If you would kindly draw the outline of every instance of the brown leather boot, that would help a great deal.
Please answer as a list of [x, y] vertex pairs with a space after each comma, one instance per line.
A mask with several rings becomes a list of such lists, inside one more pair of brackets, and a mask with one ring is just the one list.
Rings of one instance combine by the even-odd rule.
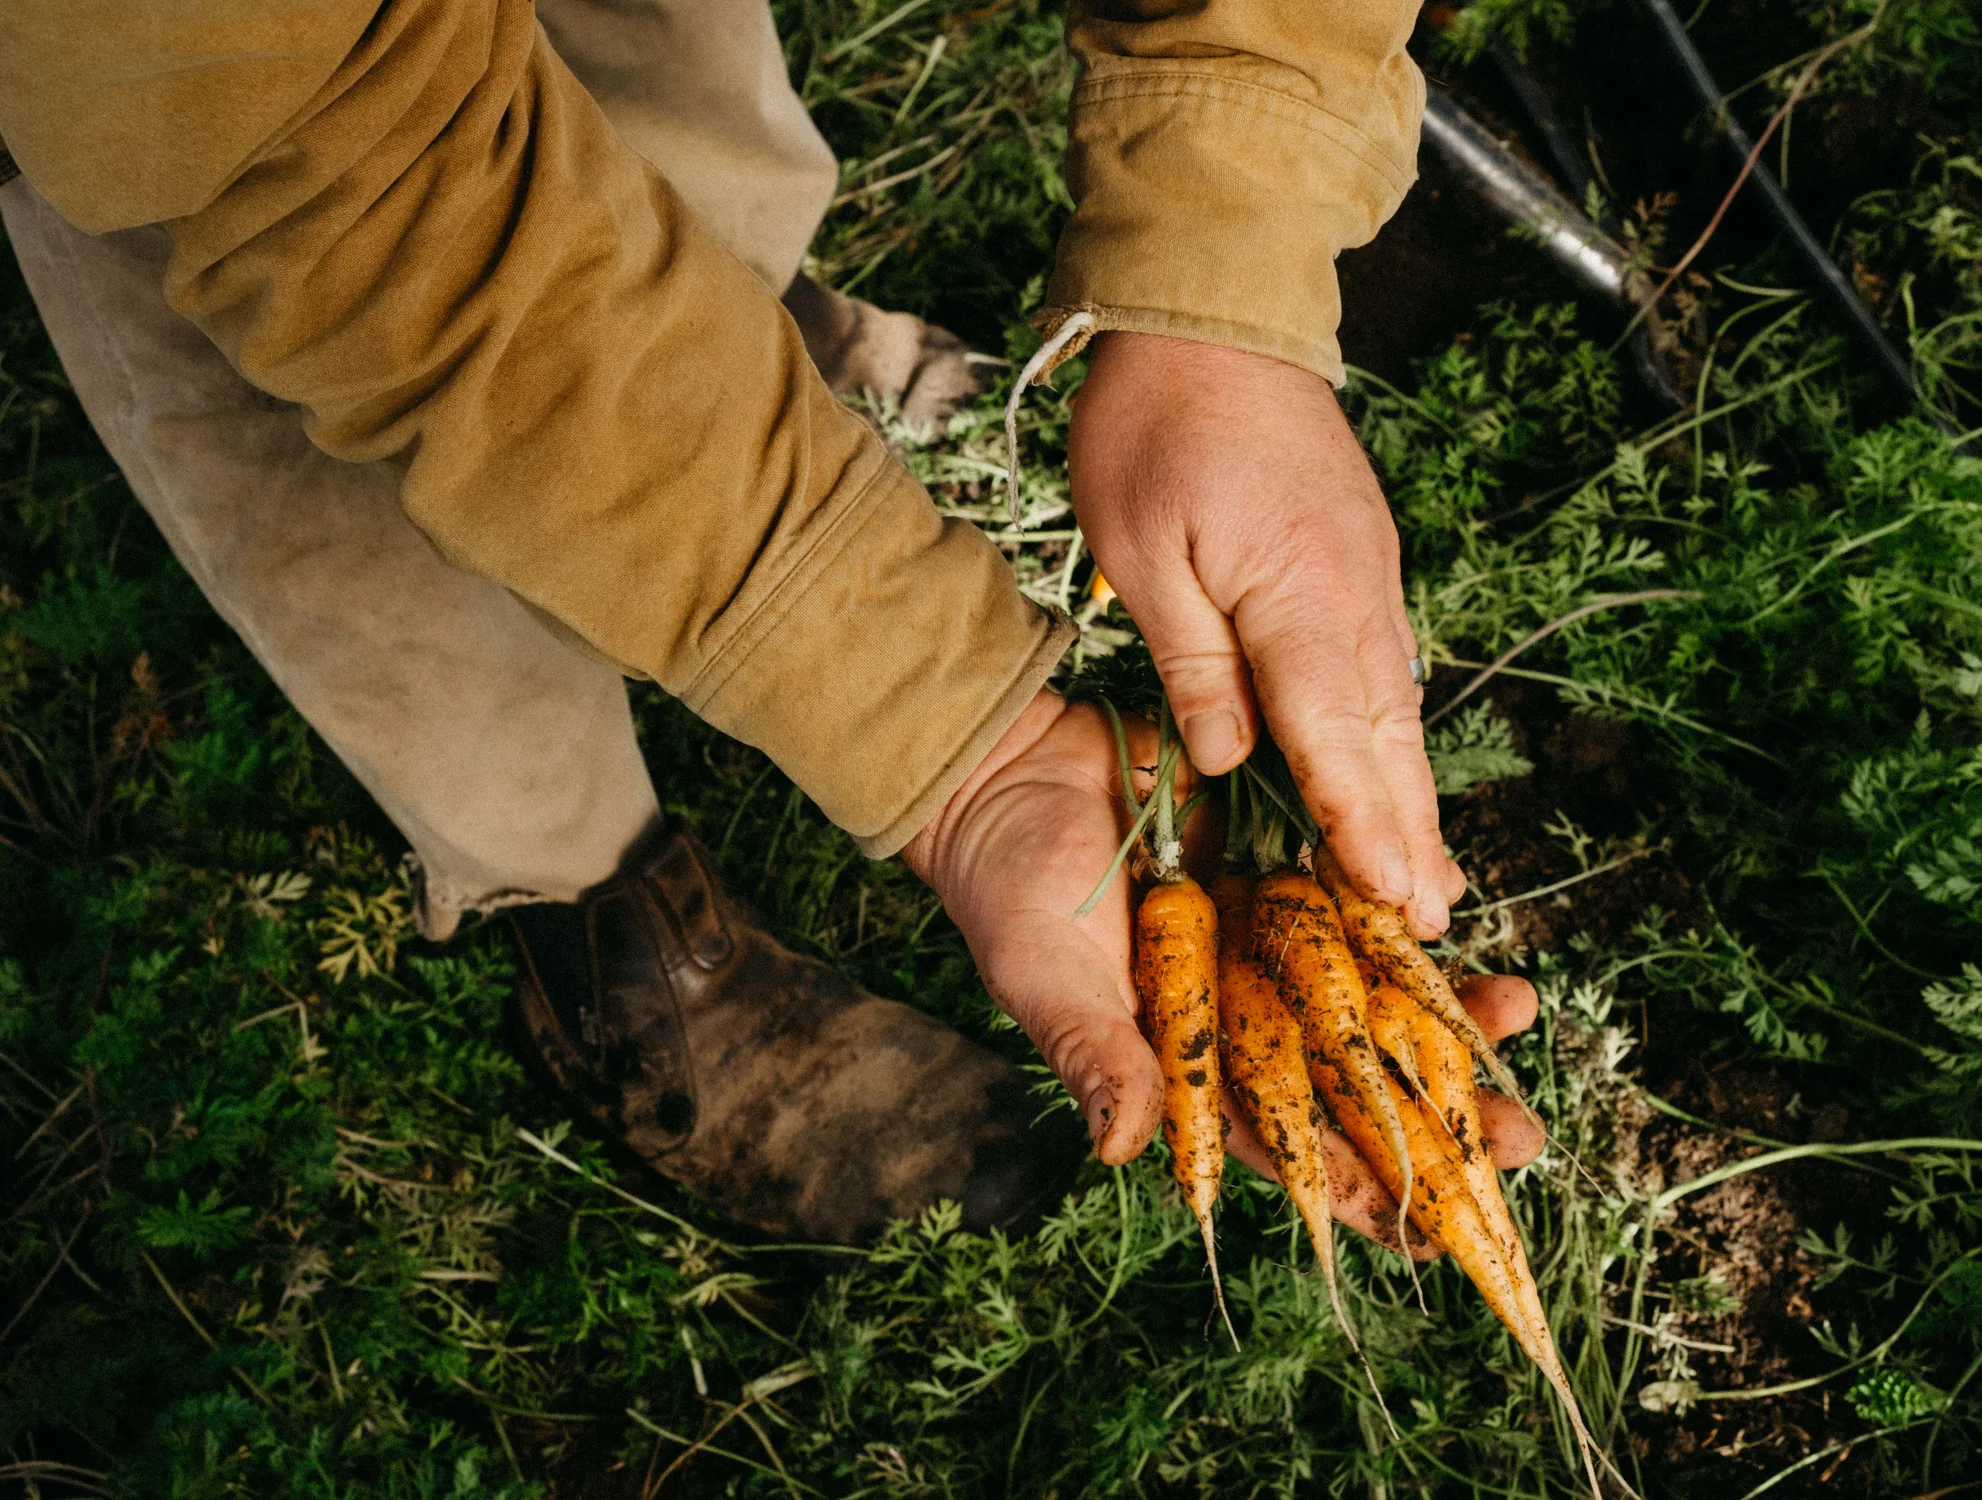
[[822, 962], [795, 954], [758, 927], [719, 887], [708, 852], [689, 835], [676, 831], [658, 839], [621, 874], [572, 903], [523, 906], [511, 912], [525, 954], [518, 1000], [524, 1029], [553, 1079], [607, 1135], [735, 1221], [781, 1236], [855, 1243], [943, 1198], [959, 1200], [968, 1229], [1019, 1228], [1059, 1202], [1085, 1149], [1084, 1134], [1059, 1111], [1031, 1129], [1040, 1107], [1017, 1070], [919, 1011], [863, 993]]
[[974, 352], [956, 335], [909, 313], [888, 311], [825, 286], [800, 273], [781, 299], [798, 325], [813, 362], [836, 394], [868, 393], [896, 404], [904, 421], [924, 433], [944, 421], [985, 388], [985, 367], [996, 362]]

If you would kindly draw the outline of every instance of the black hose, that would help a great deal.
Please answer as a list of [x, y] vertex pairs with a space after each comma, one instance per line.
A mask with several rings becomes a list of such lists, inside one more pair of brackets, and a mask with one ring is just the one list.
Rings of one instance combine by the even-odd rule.
[[1627, 257], [1556, 186], [1515, 155], [1442, 90], [1429, 87], [1422, 136], [1492, 207], [1527, 233], [1584, 288], [1614, 302], [1629, 305], [1627, 281], [1632, 269]]
[[[1758, 195], [1771, 218], [1786, 237], [1792, 252], [1814, 281], [1818, 295], [1828, 305], [1849, 334], [1871, 360], [1894, 399], [1910, 411], [1922, 403], [1909, 362], [1803, 220], [1772, 173], [1758, 159], [1746, 186]], [[1667, 0], [1638, 0], [1664, 49], [1679, 66], [1695, 96], [1713, 116], [1720, 137], [1738, 160], [1745, 161], [1754, 148], [1753, 140], [1725, 106], [1723, 96], [1681, 20]]]
[[[1565, 188], [1578, 204], [1589, 204], [1594, 178], [1588, 162], [1577, 148], [1545, 91], [1511, 46], [1498, 40], [1487, 43], [1486, 53], [1540, 137]], [[1643, 388], [1657, 401], [1670, 409], [1687, 405], [1687, 399], [1654, 342], [1650, 322], [1638, 318], [1626, 342], [1630, 365]], [[1595, 223], [1607, 236], [1616, 237], [1618, 224], [1615, 213], [1599, 209]], [[1643, 278], [1631, 277], [1628, 291], [1634, 305], [1646, 294], [1636, 283]]]
[[[1579, 204], [1587, 203], [1593, 177], [1588, 163], [1576, 147], [1548, 97], [1526, 65], [1508, 44], [1498, 40], [1487, 43], [1486, 54], [1537, 131], [1564, 187]], [[1600, 226], [1611, 232], [1616, 226], [1600, 222]]]
[[[1423, 126], [1424, 140], [1491, 206], [1533, 239], [1585, 289], [1623, 308], [1633, 308], [1650, 290], [1645, 280], [1622, 251], [1552, 183], [1506, 147], [1439, 88], [1429, 88]], [[1649, 329], [1641, 324], [1629, 344], [1633, 370], [1654, 396], [1671, 407], [1685, 402], [1650, 342]]]

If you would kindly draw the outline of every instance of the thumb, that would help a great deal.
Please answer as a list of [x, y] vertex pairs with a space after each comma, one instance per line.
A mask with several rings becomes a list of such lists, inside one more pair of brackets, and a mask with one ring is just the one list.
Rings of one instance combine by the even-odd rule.
[[1258, 718], [1249, 666], [1231, 620], [1206, 596], [1194, 575], [1183, 572], [1137, 590], [1140, 597], [1123, 596], [1148, 645], [1194, 767], [1206, 776], [1222, 775], [1241, 764], [1258, 740]]
[[1128, 976], [1064, 913], [1015, 913], [989, 950], [978, 954], [979, 968], [994, 999], [1021, 1026], [1084, 1113], [1097, 1157], [1111, 1165], [1121, 1165], [1139, 1154], [1153, 1136], [1161, 1120], [1162, 1079], [1153, 1054], [1134, 1022]]

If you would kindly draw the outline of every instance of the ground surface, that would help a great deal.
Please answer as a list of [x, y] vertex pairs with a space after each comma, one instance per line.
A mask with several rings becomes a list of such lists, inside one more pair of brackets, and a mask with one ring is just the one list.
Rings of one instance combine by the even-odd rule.
[[[854, 1257], [749, 1242], [590, 1142], [520, 1067], [504, 1019], [514, 971], [499, 923], [437, 949], [410, 936], [398, 838], [200, 601], [89, 435], [9, 265], [0, 300], [0, 1140], [10, 1159], [0, 1271], [0, 1484], [43, 1496], [1005, 1495], [1560, 1495], [1578, 1484], [1543, 1388], [1449, 1267], [1427, 1276], [1422, 1313], [1397, 1260], [1344, 1241], [1352, 1297], [1397, 1433], [1348, 1359], [1275, 1192], [1237, 1171], [1220, 1225], [1242, 1351], [1206, 1338], [1207, 1293], [1191, 1228], [1156, 1157], [1088, 1176], [1042, 1233], [1013, 1244], [962, 1236], [939, 1214]], [[1664, 307], [1690, 408], [1670, 414], [1610, 355], [1618, 314], [1571, 304], [1548, 263], [1434, 168], [1378, 243], [1344, 258], [1352, 407], [1395, 500], [1435, 715], [1482, 664], [1579, 605], [1658, 587], [1677, 596], [1608, 608], [1549, 635], [1433, 728], [1450, 840], [1476, 881], [1452, 954], [1536, 977], [1544, 1017], [1513, 1055], [1560, 1144], [1508, 1183], [1584, 1406], [1646, 1495], [1725, 1499], [1975, 1493], [1982, 1478], [1982, 1198], [1971, 1143], [1982, 1128], [1982, 677], [1982, 473], [1969, 448], [1884, 405], [1741, 205]], [[845, 163], [844, 192], [815, 250], [818, 274], [1020, 356], [1066, 197], [1057, 166], [1070, 73], [1057, 12], [1027, 0], [966, 8], [794, 0], [779, 7], [795, 78]], [[1982, 313], [1982, 37], [1960, 0], [1712, 0], [1694, 32], [1758, 130], [1815, 48], [1876, 18], [1873, 33], [1830, 57], [1793, 118], [1788, 180], [1957, 430], [1975, 426]], [[896, 867], [869, 865], [761, 758], [637, 692], [643, 741], [664, 794], [787, 938], [1021, 1058], [932, 900]], [[1729, 180], [1625, 6], [1480, 0], [1471, 13], [1516, 38], [1655, 269], [1694, 242]], [[1080, 607], [1088, 566], [1070, 546], [1060, 459], [1073, 376], [1026, 407], [1028, 541], [1008, 548], [1028, 590]], [[884, 425], [944, 505], [997, 527], [1001, 389], [932, 443]], [[1525, 153], [1545, 154], [1500, 73], [1425, 32], [1426, 66]], [[1125, 646], [1123, 626], [1084, 609], [1089, 654]]]

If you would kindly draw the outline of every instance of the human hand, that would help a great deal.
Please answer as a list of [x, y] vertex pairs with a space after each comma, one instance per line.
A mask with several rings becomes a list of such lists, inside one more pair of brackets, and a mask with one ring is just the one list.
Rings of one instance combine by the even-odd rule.
[[[962, 932], [993, 999], [1020, 1024], [1084, 1113], [1097, 1156], [1115, 1166], [1141, 1153], [1161, 1122], [1163, 1080], [1136, 1022], [1138, 1003], [1131, 975], [1131, 882], [1124, 871], [1088, 916], [1070, 917], [1100, 880], [1128, 828], [1112, 729], [1099, 710], [1041, 691], [933, 822], [903, 850], [903, 859], [939, 896]], [[1395, 1208], [1349, 1142], [1330, 1131], [1325, 1138], [1337, 1217], [1373, 1238], [1394, 1244]], [[1524, 979], [1471, 980], [1461, 996], [1491, 1037], [1508, 1036], [1533, 1022], [1535, 993]], [[1482, 1124], [1500, 1166], [1531, 1161], [1541, 1144], [1534, 1126], [1510, 1100], [1482, 1091]], [[1228, 1101], [1229, 1151], [1271, 1178], [1264, 1151]], [[1216, 848], [1216, 824], [1200, 818], [1186, 832], [1186, 860]], [[1131, 760], [1139, 765], [1152, 760], [1153, 730], [1131, 722]]]
[[962, 933], [991, 996], [1024, 1030], [1083, 1111], [1097, 1157], [1113, 1166], [1128, 1162], [1146, 1146], [1160, 1121], [1162, 1081], [1154, 1056], [1136, 1027], [1137, 1001], [1131, 976], [1131, 879], [1121, 871], [1091, 914], [1072, 918], [1105, 872], [1128, 827], [1112, 730], [1100, 710], [1041, 691], [930, 825], [902, 850], [902, 858], [939, 896]]
[[1207, 776], [1231, 770], [1251, 752], [1263, 714], [1330, 849], [1366, 895], [1402, 908], [1416, 936], [1442, 933], [1466, 880], [1445, 854], [1409, 661], [1418, 653], [1402, 599], [1398, 541], [1382, 491], [1328, 384], [1316, 375], [1270, 358], [1194, 341], [1117, 332], [1093, 340], [1088, 377], [1075, 406], [1068, 454], [1075, 507], [1086, 540], [1151, 650], [1193, 763]]

